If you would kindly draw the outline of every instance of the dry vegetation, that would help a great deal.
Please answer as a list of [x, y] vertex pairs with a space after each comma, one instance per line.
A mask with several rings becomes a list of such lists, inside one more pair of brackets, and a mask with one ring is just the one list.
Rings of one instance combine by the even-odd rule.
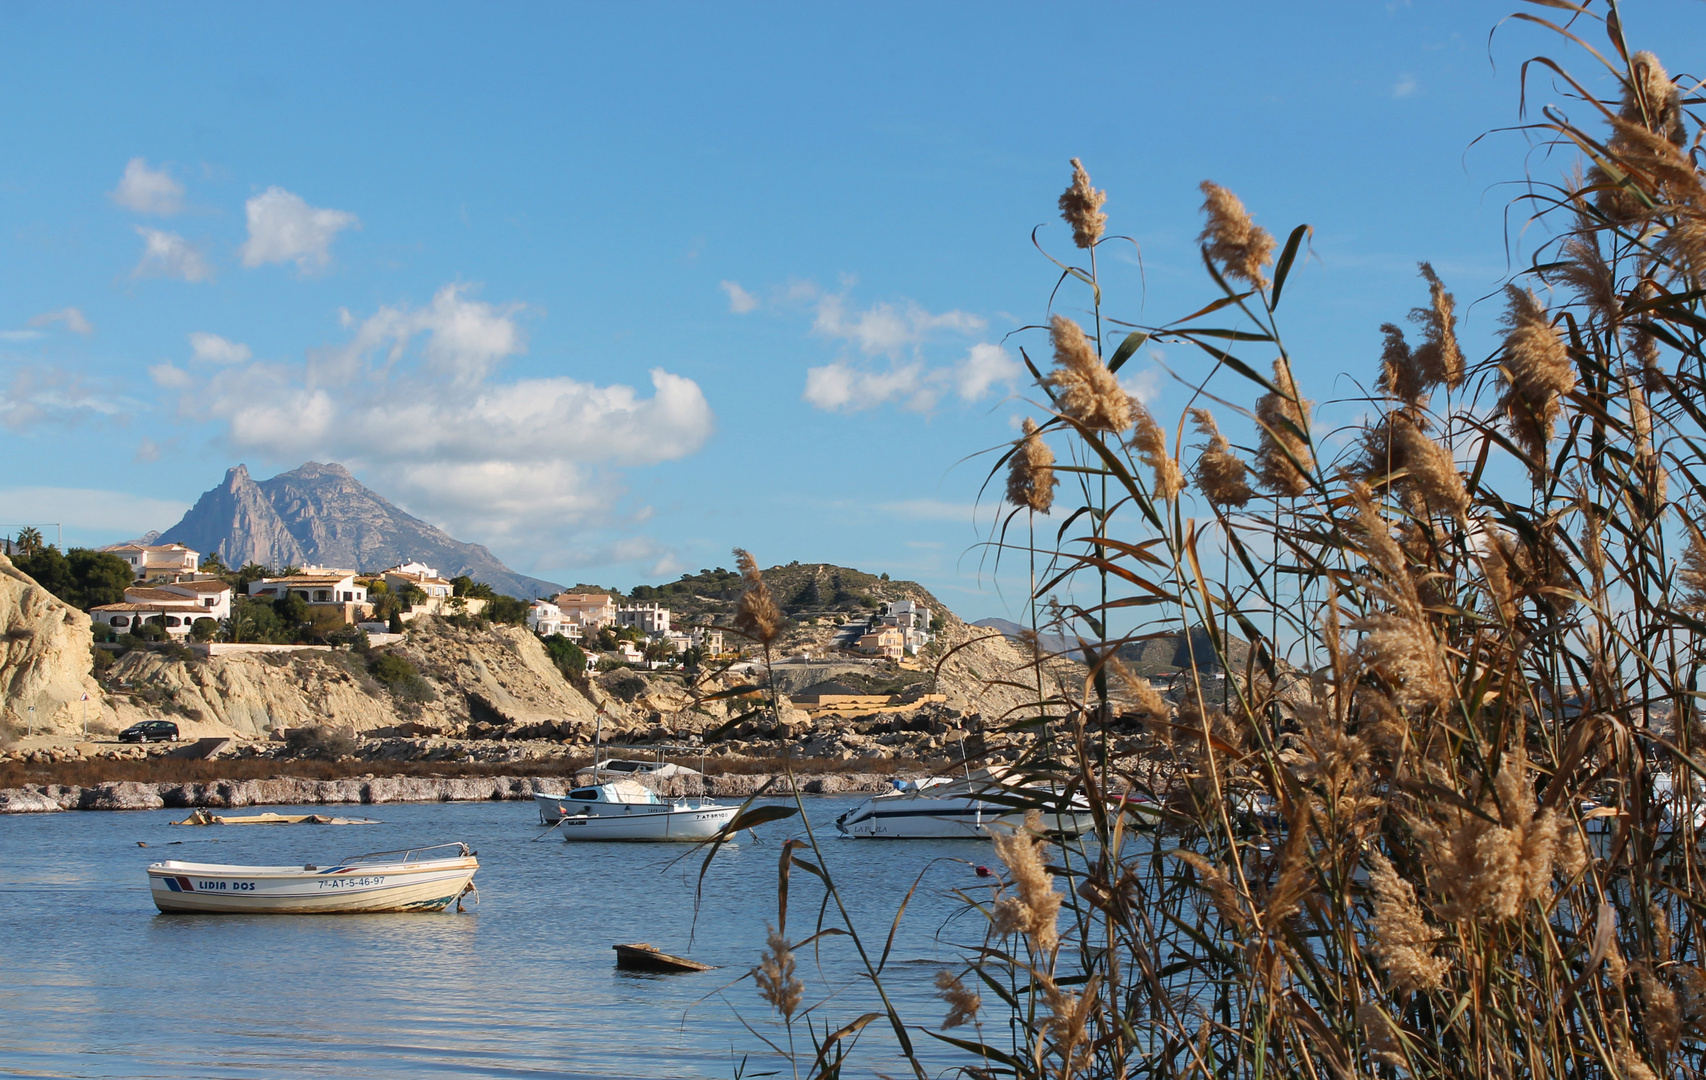
[[[1103, 236], [1102, 198], [1078, 164], [1061, 206], [1084, 258], [1062, 270], [1063, 293], [1094, 313], [1085, 323], [1053, 316], [1054, 369], [1037, 373], [1039, 420], [1002, 458], [1012, 510], [996, 545], [1035, 568], [1037, 598], [1080, 598], [1039, 612], [1038, 627], [1097, 641], [1093, 671], [1077, 687], [1037, 683], [1037, 704], [1014, 722], [1048, 725], [1056, 741], [1025, 763], [1035, 774], [1108, 808], [1104, 793], [1123, 782], [1162, 798], [1170, 814], [1162, 832], [1135, 834], [1131, 814], [1100, 808], [1095, 839], [1050, 851], [1021, 836], [996, 843], [1005, 879], [959, 969], [941, 972], [942, 1025], [884, 1009], [855, 1019], [803, 1012], [788, 939], [778, 933], [759, 968], [761, 995], [813, 1045], [793, 1056], [795, 1071], [832, 1075], [865, 1024], [890, 1025], [908, 1061], [879, 1067], [926, 1076], [910, 1049], [923, 1026], [957, 1042], [968, 1077], [1693, 1077], [1706, 1065], [1706, 897], [1700, 863], [1706, 733], [1696, 695], [1706, 651], [1706, 475], [1706, 180], [1700, 168], [1699, 87], [1625, 44], [1614, 7], [1550, 1], [1522, 18], [1585, 43], [1622, 85], [1618, 100], [1598, 101], [1559, 64], [1540, 58], [1524, 74], [1573, 99], [1570, 116], [1548, 109], [1527, 130], [1582, 169], [1555, 183], [1531, 179], [1517, 205], [1546, 242], [1508, 286], [1499, 347], [1478, 361], [1463, 356], [1450, 289], [1424, 264], [1411, 331], [1387, 325], [1366, 431], [1347, 455], [1327, 451], [1285, 345], [1279, 312], [1308, 227], [1277, 243], [1228, 190], [1204, 183], [1203, 262], [1215, 289], [1195, 314], [1162, 327], [1134, 328], [1105, 314], [1095, 257]], [[1146, 713], [1156, 748], [1142, 761], [1100, 753], [1123, 675], [1110, 661], [1134, 612], [1143, 630], [1209, 627], [1201, 668], [1243, 667], [1225, 706], [1200, 690], [1171, 705], [1132, 682], [1124, 710]], [[1235, 448], [1206, 412], [1190, 414], [1201, 445], [1159, 423], [1118, 387], [1117, 370], [1150, 340], [1197, 349], [1192, 406], [1254, 431], [1253, 447]], [[1225, 655], [1228, 631], [1254, 643], [1242, 666]], [[823, 869], [783, 852], [783, 900], [790, 861], [835, 887]], [[1058, 547], [1027, 543], [1074, 519]]]

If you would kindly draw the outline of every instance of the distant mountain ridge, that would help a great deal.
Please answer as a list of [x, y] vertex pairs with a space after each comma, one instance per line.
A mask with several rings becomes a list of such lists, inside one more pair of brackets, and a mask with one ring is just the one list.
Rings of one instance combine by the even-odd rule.
[[310, 462], [264, 481], [254, 481], [243, 463], [229, 469], [222, 483], [204, 493], [180, 521], [157, 537], [157, 543], [180, 543], [203, 553], [215, 552], [232, 569], [253, 562], [277, 568], [313, 564], [373, 572], [416, 559], [434, 567], [447, 577], [465, 574], [504, 593], [525, 599], [560, 592], [560, 585], [513, 572], [482, 545], [464, 543], [402, 510], [363, 485], [342, 464]]

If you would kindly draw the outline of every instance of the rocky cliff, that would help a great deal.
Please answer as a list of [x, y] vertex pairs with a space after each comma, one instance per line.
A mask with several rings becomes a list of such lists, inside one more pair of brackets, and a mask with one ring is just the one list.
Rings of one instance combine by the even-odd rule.
[[112, 714], [90, 672], [91, 626], [89, 616], [63, 603], [15, 568], [9, 559], [0, 554], [0, 685], [0, 721], [22, 733], [32, 724], [38, 730], [78, 730], [87, 716], [89, 723], [110, 722]]
[[406, 513], [363, 485], [343, 465], [309, 462], [298, 468], [257, 483], [242, 464], [229, 469], [221, 484], [204, 493], [182, 520], [159, 536], [159, 543], [182, 543], [201, 552], [215, 552], [232, 568], [252, 562], [274, 567], [312, 564], [375, 571], [411, 560], [420, 560], [450, 576], [464, 574], [493, 586], [497, 591], [524, 598], [557, 593], [559, 585], [513, 572], [483, 546], [459, 542], [441, 530]]

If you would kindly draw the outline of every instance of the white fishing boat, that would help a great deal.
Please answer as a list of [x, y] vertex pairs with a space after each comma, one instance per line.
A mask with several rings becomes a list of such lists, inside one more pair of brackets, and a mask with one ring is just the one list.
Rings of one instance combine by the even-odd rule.
[[1058, 796], [1044, 789], [1022, 784], [1003, 769], [991, 768], [960, 778], [934, 776], [896, 782], [896, 789], [872, 797], [835, 819], [836, 828], [845, 836], [853, 838], [935, 839], [987, 837], [992, 829], [1024, 828], [1027, 810], [1014, 805], [1017, 800], [1055, 807], [1041, 809], [1044, 830], [1054, 835], [1077, 836], [1094, 828], [1094, 818], [1087, 801], [1076, 795], [1063, 807]]
[[611, 782], [575, 788], [563, 794], [535, 793], [541, 824], [556, 826], [567, 841], [697, 841], [711, 838], [735, 818], [738, 806], [723, 806], [705, 798], [665, 800], [634, 780], [616, 780]]
[[253, 866], [166, 861], [150, 864], [147, 873], [154, 902], [161, 912], [278, 913], [438, 912], [459, 899], [468, 888], [479, 865], [474, 853], [463, 843], [350, 856], [333, 865]]

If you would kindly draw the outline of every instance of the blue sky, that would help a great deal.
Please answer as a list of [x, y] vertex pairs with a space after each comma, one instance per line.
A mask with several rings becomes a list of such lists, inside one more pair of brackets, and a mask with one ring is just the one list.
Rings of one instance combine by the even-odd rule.
[[[1479, 135], [1518, 122], [1518, 65], [1544, 51], [1593, 77], [1589, 58], [1534, 27], [1498, 22], [1518, 4], [1502, 3], [948, 4], [6, 5], [0, 13], [0, 398], [0, 524], [62, 521], [67, 544], [110, 542], [169, 525], [235, 462], [261, 478], [311, 460], [343, 462], [383, 495], [532, 575], [627, 586], [721, 564], [738, 543], [770, 562], [832, 561], [922, 581], [967, 617], [1014, 612], [1020, 592], [996, 593], [973, 548], [992, 515], [972, 513], [985, 465], [961, 459], [1008, 439], [1027, 409], [1016, 349], [1047, 354], [1041, 333], [1009, 334], [1046, 319], [1054, 272], [1029, 238], [1064, 256], [1071, 242], [1054, 209], [1074, 155], [1109, 194], [1110, 230], [1136, 239], [1143, 258], [1103, 249], [1107, 311], [1135, 321], [1165, 322], [1212, 297], [1195, 252], [1202, 178], [1232, 187], [1272, 231], [1313, 224], [1313, 257], [1289, 287], [1284, 324], [1307, 393], [1328, 400], [1373, 375], [1382, 324], [1426, 299], [1413, 264], [1430, 258], [1461, 300], [1472, 355], [1490, 350], [1499, 305], [1489, 301], [1522, 239], [1509, 180], [1555, 177], [1568, 162], [1535, 154], [1520, 134]], [[1626, 4], [1630, 39], [1684, 70], [1706, 36], [1699, 2]], [[1149, 357], [1126, 370], [1160, 416], [1183, 402]], [[1536, 76], [1529, 107], [1563, 97]], [[1055, 309], [1081, 312], [1085, 298], [1066, 291]]]

